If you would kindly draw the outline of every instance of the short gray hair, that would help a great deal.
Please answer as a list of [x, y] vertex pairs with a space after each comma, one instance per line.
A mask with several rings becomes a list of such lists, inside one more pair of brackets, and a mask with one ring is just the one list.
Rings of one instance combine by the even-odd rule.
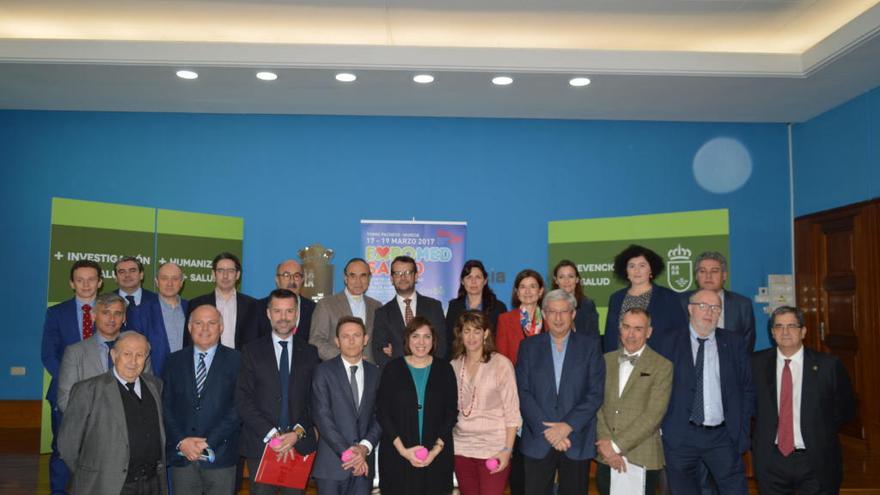
[[147, 346], [147, 354], [149, 355], [151, 351], [151, 346], [148, 339], [144, 335], [139, 332], [135, 330], [127, 330], [120, 333], [116, 340], [114, 347], [115, 348], [124, 340], [128, 338], [138, 338], [143, 339]]
[[96, 297], [95, 307], [99, 307], [97, 306], [107, 307], [114, 303], [118, 303], [122, 304], [123, 308], [126, 308], [128, 304], [126, 300], [120, 296], [117, 292], [109, 292], [100, 294]]
[[556, 289], [547, 293], [544, 297], [541, 310], [546, 312], [550, 302], [563, 300], [568, 303], [572, 311], [577, 310], [577, 302], [575, 297], [562, 289]]
[[719, 252], [715, 251], [705, 251], [698, 256], [695, 261], [694, 266], [694, 273], [696, 274], [699, 268], [700, 263], [705, 260], [712, 260], [720, 262], [722, 272], [727, 272], [728, 270], [727, 261], [724, 255]]

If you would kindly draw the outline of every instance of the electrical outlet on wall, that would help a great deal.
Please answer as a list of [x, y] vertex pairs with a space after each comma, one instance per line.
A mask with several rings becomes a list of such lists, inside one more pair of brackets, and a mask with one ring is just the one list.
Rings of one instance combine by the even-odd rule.
[[14, 366], [10, 367], [10, 375], [13, 376], [22, 376], [26, 375], [26, 367], [22, 366]]

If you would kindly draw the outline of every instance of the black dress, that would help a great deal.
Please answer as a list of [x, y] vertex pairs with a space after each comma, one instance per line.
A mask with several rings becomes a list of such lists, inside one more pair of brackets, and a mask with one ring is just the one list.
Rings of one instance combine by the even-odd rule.
[[[455, 324], [459, 316], [467, 310], [467, 294], [465, 296], [450, 300], [448, 306], [446, 315], [447, 357], [452, 356], [452, 347], [454, 340], [454, 330]], [[492, 307], [484, 311], [489, 319], [490, 327], [493, 337], [495, 334], [498, 318], [500, 314], [507, 312], [507, 306], [501, 301], [496, 299]]]
[[[438, 494], [449, 494], [453, 488], [452, 478], [454, 446], [451, 431], [457, 421], [457, 382], [451, 365], [445, 360], [434, 358], [428, 377], [425, 394], [422, 441], [419, 441], [418, 403], [415, 385], [404, 358], [400, 357], [389, 362], [383, 370], [377, 396], [377, 416], [382, 430], [379, 459], [380, 490], [383, 495]], [[429, 466], [422, 468], [415, 468], [399, 454], [392, 443], [399, 436], [405, 448], [409, 448], [420, 444], [431, 450], [439, 437], [445, 443], [444, 448]]]

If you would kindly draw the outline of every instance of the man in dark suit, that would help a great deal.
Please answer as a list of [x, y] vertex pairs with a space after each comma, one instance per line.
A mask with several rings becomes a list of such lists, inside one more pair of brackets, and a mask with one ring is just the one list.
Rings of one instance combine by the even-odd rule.
[[[339, 319], [345, 316], [354, 316], [360, 318], [365, 325], [367, 339], [372, 338], [375, 311], [381, 306], [380, 302], [366, 295], [371, 279], [370, 268], [366, 261], [360, 258], [353, 258], [344, 266], [344, 280], [345, 288], [342, 292], [324, 298], [318, 302], [312, 319], [312, 326], [309, 339], [310, 344], [316, 347], [322, 360], [329, 360], [339, 355], [340, 351], [336, 343], [336, 327]], [[364, 349], [364, 359], [375, 364], [371, 345], [367, 345]]]
[[184, 333], [186, 333], [186, 316], [188, 312], [188, 302], [179, 295], [182, 289], [185, 278], [181, 268], [176, 264], [169, 261], [158, 266], [155, 281], [158, 292], [158, 305], [154, 305], [152, 318], [160, 336], [164, 336], [169, 352], [175, 352], [181, 350], [183, 346]]
[[130, 256], [126, 256], [119, 259], [115, 264], [114, 270], [116, 275], [117, 293], [127, 301], [125, 330], [134, 330], [146, 336], [151, 345], [151, 362], [155, 375], [160, 376], [165, 359], [169, 353], [168, 341], [161, 326], [161, 322], [153, 320], [159, 303], [157, 294], [153, 292], [142, 288], [144, 276], [144, 266], [140, 259]]
[[854, 397], [849, 377], [841, 361], [834, 356], [805, 348], [802, 341], [807, 332], [802, 311], [794, 307], [782, 306], [773, 311], [769, 325], [777, 346], [753, 355], [752, 367], [757, 395], [757, 409], [755, 429], [753, 435], [753, 464], [760, 492], [764, 494], [835, 494], [839, 492], [842, 475], [841, 447], [838, 437], [839, 428], [854, 416]]
[[414, 316], [422, 316], [429, 320], [434, 328], [437, 339], [435, 357], [444, 358], [447, 353], [445, 318], [440, 301], [417, 293], [415, 289], [418, 277], [417, 265], [414, 259], [408, 256], [398, 256], [392, 261], [391, 268], [392, 283], [396, 292], [396, 297], [377, 310], [375, 314], [373, 340], [373, 356], [377, 364], [382, 368], [390, 359], [403, 356], [403, 333], [406, 325]]
[[[365, 495], [371, 493], [375, 472], [373, 450], [378, 443], [381, 432], [376, 415], [375, 401], [379, 380], [379, 368], [364, 359], [364, 350], [368, 348], [369, 337], [362, 320], [353, 316], [343, 316], [337, 321], [335, 340], [341, 355], [320, 364], [315, 372], [312, 387], [312, 399], [314, 415], [320, 434], [317, 457], [312, 474], [317, 481], [319, 494], [324, 495]], [[347, 450], [351, 457], [343, 460], [342, 456]]]
[[605, 382], [605, 363], [601, 352], [599, 340], [573, 331], [576, 303], [574, 297], [561, 289], [550, 291], [544, 298], [542, 308], [547, 332], [524, 340], [520, 345], [516, 371], [523, 422], [520, 449], [524, 456], [525, 478], [525, 493], [531, 495], [551, 493], [555, 474], [558, 469], [559, 495], [587, 493], [589, 481], [589, 464], [595, 453], [597, 412], [603, 402]]
[[94, 332], [92, 311], [95, 306], [95, 298], [102, 285], [102, 274], [100, 266], [95, 261], [79, 260], [74, 263], [70, 270], [70, 286], [74, 291], [75, 297], [51, 307], [47, 310], [44, 324], [41, 351], [41, 357], [44, 367], [51, 377], [50, 385], [47, 391], [46, 398], [51, 408], [51, 425], [53, 437], [52, 452], [49, 463], [50, 485], [52, 494], [64, 494], [70, 477], [69, 469], [60, 458], [57, 447], [57, 435], [62, 419], [62, 414], [58, 407], [57, 394], [60, 366], [66, 347], [91, 337]]
[[166, 455], [169, 461], [172, 488], [175, 494], [233, 494], [236, 478], [236, 466], [239, 459], [239, 446], [240, 420], [234, 403], [235, 387], [241, 359], [238, 351], [219, 344], [223, 326], [222, 318], [214, 306], [202, 305], [192, 312], [188, 328], [193, 345], [171, 354], [167, 361], [163, 376], [164, 388], [163, 400], [166, 435]]
[[[189, 301], [189, 310], [205, 304], [216, 307], [221, 314], [224, 324], [224, 331], [221, 335], [221, 343], [227, 347], [242, 350], [246, 344], [258, 338], [261, 319], [265, 319], [265, 313], [260, 314], [260, 306], [258, 301], [252, 297], [237, 291], [236, 286], [240, 279], [242, 268], [239, 258], [234, 254], [227, 252], [222, 252], [213, 259], [212, 264], [215, 280], [215, 290], [210, 293], [195, 297]], [[192, 344], [190, 335], [185, 332], [183, 345], [188, 346]]]
[[[275, 283], [277, 289], [288, 289], [297, 296], [298, 317], [293, 330], [294, 335], [302, 339], [307, 343], [310, 339], [310, 331], [313, 313], [317, 304], [310, 299], [302, 297], [300, 293], [304, 277], [302, 266], [297, 261], [290, 259], [280, 262], [276, 268]], [[262, 317], [268, 307], [269, 296], [260, 300], [259, 313], [260, 317], [259, 336], [268, 335], [271, 331], [271, 325], [269, 319]]]
[[58, 444], [61, 455], [73, 474], [72, 492], [76, 494], [112, 495], [121, 494], [155, 495], [167, 493], [164, 452], [164, 429], [162, 425], [162, 382], [150, 374], [142, 373], [150, 351], [147, 339], [138, 332], [126, 331], [121, 333], [111, 352], [114, 364], [113, 370], [78, 383], [73, 388], [60, 430]]
[[[751, 300], [747, 297], [723, 288], [728, 276], [728, 267], [726, 258], [720, 253], [715, 251], [707, 251], [702, 253], [696, 258], [694, 273], [699, 289], [711, 290], [718, 293], [722, 302], [722, 308], [717, 327], [736, 333], [741, 336], [749, 353], [754, 351], [756, 338], [754, 309]], [[683, 307], [687, 311], [690, 298], [695, 291], [690, 291], [682, 294], [681, 299]]]
[[752, 385], [749, 356], [742, 338], [733, 333], [716, 327], [721, 308], [721, 301], [716, 291], [700, 290], [692, 295], [688, 308], [690, 319], [689, 326], [662, 340], [657, 351], [673, 363], [673, 387], [667, 412], [661, 427], [665, 454], [668, 484], [672, 493], [695, 494], [701, 491], [700, 463], [706, 464], [722, 495], [731, 494], [745, 495], [748, 490], [741, 455], [748, 449], [750, 420], [754, 405], [754, 389]]
[[[244, 423], [240, 440], [240, 452], [247, 459], [248, 469], [252, 476], [258, 471], [259, 463], [267, 443], [274, 438], [278, 438], [278, 445], [268, 447], [284, 458], [294, 449], [301, 454], [309, 454], [316, 449], [317, 439], [310, 408], [310, 398], [312, 375], [319, 361], [316, 349], [301, 339], [293, 338], [292, 331], [296, 317], [296, 294], [286, 289], [275, 289], [269, 296], [268, 316], [272, 323], [272, 333], [248, 344], [243, 351], [241, 368], [236, 387], [235, 404]], [[258, 495], [274, 493], [277, 487], [254, 482], [252, 477], [251, 494]], [[301, 494], [302, 490], [283, 488], [281, 494]]]

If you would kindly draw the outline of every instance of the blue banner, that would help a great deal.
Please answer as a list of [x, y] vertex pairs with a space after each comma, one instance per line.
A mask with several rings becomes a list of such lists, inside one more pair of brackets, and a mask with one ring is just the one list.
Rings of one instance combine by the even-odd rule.
[[396, 256], [409, 256], [416, 260], [419, 276], [416, 288], [420, 294], [440, 300], [445, 310], [449, 300], [457, 297], [460, 272], [466, 259], [466, 222], [442, 222], [361, 220], [361, 231], [363, 256], [369, 264], [372, 274], [372, 279], [367, 294], [383, 303], [390, 301], [396, 294], [391, 281], [391, 263]]

